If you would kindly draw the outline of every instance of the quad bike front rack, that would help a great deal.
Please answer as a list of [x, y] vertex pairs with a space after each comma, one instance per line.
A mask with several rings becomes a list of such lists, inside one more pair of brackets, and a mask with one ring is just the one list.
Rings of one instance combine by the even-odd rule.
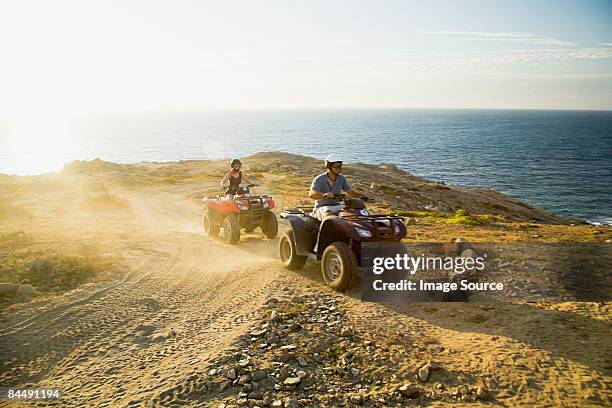
[[340, 218], [360, 224], [369, 224], [372, 235], [371, 241], [389, 240], [397, 237], [398, 233], [394, 230], [393, 219], [405, 225], [403, 218], [399, 216], [381, 215], [361, 215], [351, 214], [349, 215], [342, 215]]

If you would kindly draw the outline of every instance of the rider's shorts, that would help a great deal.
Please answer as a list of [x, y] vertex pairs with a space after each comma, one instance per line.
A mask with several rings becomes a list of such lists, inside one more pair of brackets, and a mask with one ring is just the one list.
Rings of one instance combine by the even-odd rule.
[[325, 213], [329, 211], [329, 212], [338, 213], [344, 207], [340, 204], [337, 205], [325, 206], [314, 208], [313, 212], [315, 217], [321, 221], [323, 220]]

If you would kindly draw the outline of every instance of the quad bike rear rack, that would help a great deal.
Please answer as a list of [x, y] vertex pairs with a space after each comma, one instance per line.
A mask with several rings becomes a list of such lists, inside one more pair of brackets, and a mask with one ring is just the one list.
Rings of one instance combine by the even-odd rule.
[[308, 207], [304, 206], [299, 206], [301, 207], [296, 207], [288, 208], [283, 210], [282, 213], [294, 215], [300, 215], [311, 216], [313, 210], [312, 206]]

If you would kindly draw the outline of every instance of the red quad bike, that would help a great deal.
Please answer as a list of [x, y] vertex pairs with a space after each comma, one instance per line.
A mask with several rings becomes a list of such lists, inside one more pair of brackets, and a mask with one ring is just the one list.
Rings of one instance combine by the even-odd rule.
[[280, 238], [279, 246], [280, 258], [285, 267], [291, 270], [300, 270], [309, 256], [321, 262], [322, 275], [327, 285], [339, 291], [347, 289], [354, 285], [360, 276], [362, 242], [399, 242], [408, 232], [402, 217], [370, 214], [364, 203], [367, 198], [349, 198], [342, 193], [334, 198], [345, 206], [338, 216], [327, 217], [322, 223], [312, 213], [312, 207], [301, 207], [285, 209], [279, 217], [288, 220], [292, 227]]
[[225, 198], [225, 195], [219, 195], [215, 198], [203, 198], [204, 208], [203, 225], [205, 233], [212, 236], [218, 235], [221, 227], [223, 227], [225, 240], [231, 244], [235, 244], [240, 240], [241, 228], [250, 233], [259, 227], [268, 239], [274, 239], [278, 232], [278, 223], [275, 215], [271, 210], [276, 206], [271, 196], [263, 195], [252, 195], [249, 190], [257, 184], [249, 184], [248, 186], [239, 188], [238, 194], [235, 194], [233, 199]]

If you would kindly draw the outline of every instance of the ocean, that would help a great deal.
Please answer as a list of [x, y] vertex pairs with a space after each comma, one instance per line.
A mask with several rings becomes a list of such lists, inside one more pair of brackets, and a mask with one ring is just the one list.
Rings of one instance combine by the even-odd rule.
[[612, 224], [612, 111], [475, 110], [265, 110], [158, 112], [131, 114], [113, 114], [64, 118], [49, 116], [0, 121], [0, 173], [31, 174], [59, 170], [64, 163], [72, 160], [99, 158], [113, 162], [170, 161], [189, 159], [213, 159], [239, 157], [262, 151], [283, 151], [322, 158], [331, 152], [341, 154], [348, 162], [391, 163], [415, 175], [453, 185], [492, 188], [560, 215], [583, 218], [595, 223]]

